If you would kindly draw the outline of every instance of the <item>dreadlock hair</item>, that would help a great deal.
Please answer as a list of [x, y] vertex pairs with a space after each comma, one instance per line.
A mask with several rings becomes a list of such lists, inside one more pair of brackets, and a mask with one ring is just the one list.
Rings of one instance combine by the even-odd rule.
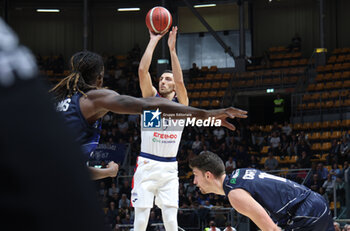
[[83, 51], [75, 54], [71, 57], [70, 62], [71, 73], [50, 90], [54, 95], [56, 101], [61, 101], [67, 97], [71, 97], [75, 93], [79, 92], [85, 96], [86, 96], [85, 92], [94, 89], [99, 89], [95, 84], [97, 79], [100, 75], [103, 70], [104, 66], [103, 60], [101, 56], [95, 53], [87, 51]]

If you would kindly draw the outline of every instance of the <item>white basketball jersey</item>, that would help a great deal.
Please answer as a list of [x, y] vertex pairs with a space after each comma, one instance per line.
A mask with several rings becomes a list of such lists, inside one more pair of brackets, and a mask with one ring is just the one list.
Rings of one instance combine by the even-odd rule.
[[[163, 129], [157, 131], [141, 130], [141, 152], [142, 152], [162, 157], [176, 157], [181, 139], [182, 134], [184, 127], [177, 124], [175, 126], [174, 123], [170, 123], [170, 125]], [[141, 116], [141, 128], [142, 126], [143, 116]], [[177, 120], [172, 120], [175, 121]]]

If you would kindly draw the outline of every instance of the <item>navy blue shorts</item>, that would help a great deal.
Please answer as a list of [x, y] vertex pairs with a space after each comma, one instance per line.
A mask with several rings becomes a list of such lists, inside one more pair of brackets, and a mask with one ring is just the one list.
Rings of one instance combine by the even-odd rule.
[[293, 217], [289, 221], [287, 227], [285, 227], [285, 231], [334, 231], [333, 220], [327, 203], [323, 197], [319, 194], [312, 192], [304, 201], [298, 208], [295, 212]]

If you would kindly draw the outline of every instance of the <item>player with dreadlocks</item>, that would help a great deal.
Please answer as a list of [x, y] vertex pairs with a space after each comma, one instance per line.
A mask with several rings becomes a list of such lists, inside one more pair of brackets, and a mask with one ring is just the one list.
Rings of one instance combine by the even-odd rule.
[[[161, 112], [172, 114], [179, 112], [185, 112], [193, 117], [204, 119], [211, 117], [221, 120], [221, 125], [233, 130], [236, 128], [225, 119], [234, 117], [247, 118], [246, 111], [231, 107], [229, 108], [213, 110], [204, 110], [186, 106], [159, 97], [137, 98], [125, 95], [120, 95], [116, 92], [112, 90], [102, 88], [104, 72], [104, 64], [101, 56], [95, 53], [87, 51], [83, 51], [73, 55], [70, 61], [71, 73], [54, 87], [50, 90], [54, 95], [55, 99], [58, 103], [57, 110], [62, 112], [65, 118], [67, 125], [73, 129], [76, 134], [77, 140], [82, 147], [83, 152], [87, 159], [98, 145], [101, 127], [101, 118], [109, 111], [120, 114], [142, 114], [144, 110], [150, 110], [159, 108]], [[118, 165], [114, 163], [110, 163], [106, 169], [99, 169], [90, 167], [93, 179], [99, 179], [116, 175], [118, 170]]]

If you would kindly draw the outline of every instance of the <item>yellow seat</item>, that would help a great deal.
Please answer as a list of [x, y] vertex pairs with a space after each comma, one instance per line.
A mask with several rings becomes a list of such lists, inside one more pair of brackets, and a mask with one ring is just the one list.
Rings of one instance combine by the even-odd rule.
[[320, 82], [324, 80], [324, 74], [319, 74], [315, 77], [315, 81], [317, 82]]
[[202, 66], [200, 70], [202, 71], [200, 72], [208, 72], [209, 70], [208, 66]]
[[324, 140], [325, 139], [329, 139], [330, 137], [331, 136], [329, 131], [325, 132], [322, 133], [320, 138]]
[[205, 98], [208, 97], [209, 92], [208, 91], [205, 91], [201, 92], [199, 97], [201, 98]]
[[263, 146], [262, 151], [261, 149], [261, 154], [267, 154], [270, 147], [271, 146]]
[[227, 81], [223, 81], [225, 82], [221, 82], [220, 87], [220, 88], [224, 89], [228, 87], [229, 86], [229, 82]]
[[199, 105], [199, 101], [197, 100], [193, 101], [190, 103], [190, 106], [194, 107], [198, 107]]
[[210, 91], [208, 95], [208, 97], [213, 98], [217, 96], [217, 91]]
[[334, 88], [334, 83], [332, 82], [327, 82], [324, 86], [323, 88], [326, 90], [328, 90]]
[[208, 73], [207, 75], [206, 73], [206, 78], [207, 80], [211, 80], [214, 79], [214, 74], [212, 74]]
[[295, 154], [294, 156], [291, 156], [288, 162], [289, 163], [296, 163], [296, 162], [298, 158]]
[[341, 131], [333, 131], [330, 137], [332, 139], [336, 139], [341, 138]]
[[217, 72], [218, 69], [216, 65], [213, 65], [215, 66], [211, 66], [209, 69], [209, 72]]
[[349, 88], [350, 86], [350, 80], [345, 80], [343, 83], [343, 88]]
[[348, 119], [349, 120], [344, 120], [341, 122], [341, 126], [345, 127], [349, 127], [350, 125], [350, 120]]
[[203, 100], [200, 104], [201, 107], [208, 107], [210, 104], [209, 100]]
[[307, 88], [307, 91], [314, 91], [315, 90], [316, 84], [309, 84]]
[[346, 107], [350, 106], [350, 99], [346, 99], [342, 102], [342, 106]]
[[199, 98], [200, 97], [200, 93], [198, 90], [197, 92], [193, 92], [192, 95], [191, 99], [192, 98]]
[[313, 100], [317, 100], [320, 99], [321, 95], [320, 93], [315, 93], [311, 95], [311, 99]]
[[212, 100], [211, 104], [210, 105], [210, 106], [215, 108], [220, 106], [220, 101], [218, 100]]
[[303, 130], [307, 130], [311, 128], [311, 123], [309, 122], [307, 122], [303, 124], [302, 127]]
[[338, 98], [339, 96], [339, 91], [335, 90], [337, 91], [334, 91], [330, 92], [329, 97], [330, 98]]
[[201, 89], [210, 89], [211, 87], [211, 82], [206, 82], [203, 84], [203, 88]]
[[317, 83], [314, 90], [317, 91], [322, 91], [324, 88], [324, 83]]
[[340, 96], [343, 97], [345, 97], [349, 95], [349, 90], [344, 90], [340, 92]]
[[343, 81], [338, 81], [334, 82], [333, 88], [336, 89], [342, 88], [343, 83], [341, 82]]
[[312, 128], [315, 129], [319, 129], [321, 125], [321, 122], [313, 122], [312, 124]]
[[262, 165], [266, 162], [267, 158], [268, 157], [262, 157], [260, 160], [260, 164], [262, 164]]
[[203, 88], [203, 83], [196, 83], [194, 87], [194, 89], [199, 90]]
[[321, 144], [319, 143], [313, 143], [311, 147], [311, 150], [318, 151], [316, 150], [321, 150]]
[[224, 73], [223, 75], [223, 79], [227, 80], [231, 78], [231, 73]]
[[335, 72], [333, 75], [333, 79], [336, 80], [338, 80], [342, 78], [341, 74], [342, 76], [342, 73], [340, 72]]
[[307, 104], [306, 109], [311, 110], [316, 108], [316, 104], [313, 102], [311, 102]]
[[[334, 201], [331, 201], [330, 204], [330, 210], [334, 210]], [[338, 201], [337, 200], [336, 205], [337, 209], [340, 209], [340, 202]]]
[[188, 84], [186, 86], [187, 90], [191, 90], [194, 89], [194, 85], [196, 84], [193, 83]]
[[321, 98], [324, 99], [328, 99], [330, 97], [330, 93], [326, 91], [327, 92], [323, 92], [321, 95]]
[[309, 139], [312, 140], [320, 139], [320, 135], [321, 137], [320, 132], [313, 132], [311, 136], [310, 135]]
[[323, 121], [321, 124], [321, 128], [326, 128], [330, 127], [330, 121]]
[[327, 108], [330, 108], [334, 106], [334, 102], [332, 101], [326, 101], [324, 106]]
[[220, 88], [220, 82], [214, 82], [211, 87], [212, 89], [216, 89]]
[[341, 121], [339, 120], [334, 120], [336, 121], [331, 121], [330, 124], [331, 129], [332, 128], [336, 128], [340, 126], [341, 125]]
[[218, 90], [217, 97], [223, 98], [221, 97], [224, 97], [225, 93], [225, 91], [224, 90], [220, 90], [219, 92]]
[[322, 144], [321, 149], [322, 151], [326, 151], [330, 149], [331, 147], [331, 143], [329, 142], [325, 142], [323, 143]]
[[221, 73], [217, 73], [216, 75], [215, 73], [214, 80], [221, 80], [223, 76], [223, 74]]
[[304, 94], [302, 98], [303, 101], [307, 101], [311, 99], [311, 95], [309, 94]]

